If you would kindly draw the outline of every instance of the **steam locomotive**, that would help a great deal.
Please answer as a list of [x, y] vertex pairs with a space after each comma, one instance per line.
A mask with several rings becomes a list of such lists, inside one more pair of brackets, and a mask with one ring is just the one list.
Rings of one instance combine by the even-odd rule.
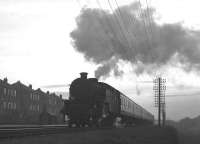
[[119, 91], [106, 83], [100, 82], [95, 78], [87, 78], [87, 73], [82, 71], [80, 78], [75, 79], [70, 85], [69, 94], [70, 92], [69, 100], [65, 102], [66, 112], [69, 118], [69, 126], [73, 126], [71, 125], [74, 124], [79, 127], [87, 125], [90, 126], [112, 126], [117, 120], [121, 123], [126, 125], [137, 124], [152, 124], [154, 120], [154, 116], [146, 110]]

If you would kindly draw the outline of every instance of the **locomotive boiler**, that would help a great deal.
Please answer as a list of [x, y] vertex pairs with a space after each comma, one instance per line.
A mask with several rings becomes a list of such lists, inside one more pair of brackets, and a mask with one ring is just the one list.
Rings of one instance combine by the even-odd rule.
[[130, 99], [119, 91], [106, 83], [100, 82], [95, 78], [87, 78], [87, 73], [82, 71], [80, 78], [75, 79], [70, 85], [69, 94], [70, 94], [69, 99], [66, 103], [67, 114], [69, 118], [69, 126], [75, 123], [78, 127], [87, 125], [90, 126], [112, 126], [118, 116], [121, 118], [121, 122], [126, 124], [130, 124], [138, 122], [147, 123], [153, 123], [154, 117], [153, 115], [137, 104]]

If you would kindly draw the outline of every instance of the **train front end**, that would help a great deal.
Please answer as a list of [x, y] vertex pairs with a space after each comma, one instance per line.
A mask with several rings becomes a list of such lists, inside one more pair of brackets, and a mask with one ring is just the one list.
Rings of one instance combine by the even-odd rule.
[[93, 125], [97, 125], [98, 123], [99, 118], [101, 114], [101, 110], [100, 110], [102, 99], [101, 93], [101, 89], [98, 84], [98, 80], [95, 78], [87, 78], [87, 73], [83, 72], [79, 74], [81, 75], [81, 77], [76, 79], [71, 83], [70, 88], [70, 93], [68, 111], [69, 123], [70, 127], [73, 123], [74, 124], [79, 127], [79, 126], [83, 126], [87, 125], [89, 126]]

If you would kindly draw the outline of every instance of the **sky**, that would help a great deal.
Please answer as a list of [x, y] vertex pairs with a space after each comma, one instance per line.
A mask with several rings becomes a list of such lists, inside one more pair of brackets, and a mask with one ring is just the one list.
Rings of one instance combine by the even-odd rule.
[[[89, 60], [85, 57], [84, 53], [74, 45], [71, 33], [79, 28], [76, 20], [79, 15], [82, 8], [99, 8], [96, 0], [9, 0], [0, 0], [0, 79], [7, 77], [10, 83], [12, 83], [18, 80], [26, 84], [32, 84], [34, 89], [48, 85], [66, 85], [72, 82], [75, 78], [79, 77], [79, 73], [84, 71], [89, 73], [88, 77], [95, 77], [95, 71], [104, 63]], [[200, 79], [198, 70], [185, 71], [181, 67], [167, 63], [163, 67], [156, 69], [153, 73], [143, 72], [138, 75], [133, 71], [131, 61], [126, 63], [121, 60], [119, 66], [123, 70], [123, 74], [117, 77], [112, 74], [106, 77], [100, 78], [100, 81], [106, 82], [115, 87], [131, 98], [139, 104], [150, 111], [156, 116], [157, 112], [154, 106], [154, 94], [152, 89], [153, 83], [145, 83], [145, 81], [152, 81], [156, 74], [162, 75], [167, 81], [167, 88], [166, 95], [177, 95], [166, 97], [167, 117], [169, 119], [178, 120], [187, 116], [192, 117], [199, 115], [200, 93]], [[200, 21], [199, 4], [198, 0], [148, 0], [148, 4], [156, 10], [155, 15], [155, 21], [158, 25], [179, 23], [188, 29], [195, 31], [200, 31]], [[120, 7], [129, 5], [135, 1], [128, 0], [117, 0]], [[111, 12], [106, 0], [100, 0], [103, 10]], [[68, 92], [68, 87], [63, 88], [52, 89], [42, 88], [44, 90]], [[141, 0], [142, 7], [146, 7], [146, 0]], [[114, 0], [110, 1], [114, 6]], [[77, 36], [75, 32], [74, 40]], [[196, 65], [199, 62], [197, 58]]]

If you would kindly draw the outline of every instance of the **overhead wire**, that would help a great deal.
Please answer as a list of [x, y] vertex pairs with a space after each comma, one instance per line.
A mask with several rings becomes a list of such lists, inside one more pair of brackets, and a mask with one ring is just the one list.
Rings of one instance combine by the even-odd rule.
[[[144, 10], [144, 18], [142, 15], [142, 10], [141, 1], [139, 0], [140, 12], [141, 15], [140, 15], [142, 19], [144, 25], [144, 29], [147, 39], [146, 38], [147, 44], [150, 50], [152, 48], [152, 44], [151, 44], [153, 32], [152, 25], [153, 21], [151, 15], [149, 11], [149, 6], [147, 0], [146, 1], [147, 8], [145, 12]], [[117, 0], [115, 0], [115, 2], [119, 10], [119, 13], [122, 19], [122, 13], [117, 2]], [[130, 22], [131, 20], [134, 25], [135, 23], [135, 19], [133, 19], [130, 15], [127, 16], [130, 16], [129, 18]], [[153, 58], [152, 54], [151, 52], [151, 57]], [[145, 18], [146, 16], [146, 20], [145, 22]], [[149, 38], [149, 34], [150, 32], [150, 36]], [[150, 31], [148, 29], [149, 27]], [[136, 34], [135, 35], [136, 37]]]
[[[147, 39], [146, 39], [149, 51], [149, 60], [153, 63], [155, 58], [156, 58], [155, 52], [154, 54], [152, 51], [152, 49], [154, 45], [153, 38], [155, 34], [153, 31], [153, 27], [152, 25], [154, 22], [152, 16], [152, 14], [150, 14], [149, 5], [147, 0], [146, 1], [147, 6], [146, 10], [147, 14], [145, 14], [145, 16], [143, 18], [143, 23], [145, 30], [145, 32]], [[158, 68], [157, 70], [153, 70], [155, 71], [153, 75], [162, 75], [160, 74], [162, 73], [158, 72]], [[138, 1], [140, 8], [140, 14], [142, 10], [141, 0], [138, 0]], [[147, 23], [149, 20], [149, 27], [146, 25], [145, 18], [146, 18]], [[159, 29], [159, 33], [161, 37], [161, 29]], [[150, 29], [149, 31], [148, 28]], [[149, 33], [150, 31], [150, 35]]]
[[144, 15], [146, 19], [146, 22], [145, 20], [147, 28], [149, 29], [148, 32], [151, 33], [152, 33], [151, 25], [151, 21], [150, 16], [149, 8], [147, 0], [145, 0], [146, 5], [146, 9], [144, 11]]
[[[120, 21], [118, 17], [115, 13], [110, 1], [111, 0], [108, 0], [108, 3], [111, 10], [112, 11], [117, 23], [118, 23], [120, 30], [120, 34], [123, 38], [126, 42], [127, 41], [129, 48], [133, 47], [132, 46], [132, 41], [130, 45], [130, 43], [129, 38], [128, 40], [127, 36], [124, 31]], [[140, 10], [141, 17], [143, 21], [145, 34], [147, 38], [146, 40], [147, 42], [148, 47], [150, 48], [151, 46], [148, 32], [147, 27], [147, 26], [143, 17], [142, 16], [142, 12], [141, 1], [139, 0]], [[122, 18], [122, 13], [117, 2], [117, 0], [115, 0], [115, 2], [119, 11], [119, 14], [122, 20], [122, 22], [124, 26], [125, 31], [130, 34], [125, 27], [125, 25]], [[76, 1], [79, 5], [81, 8], [81, 4], [79, 0], [76, 0]], [[136, 22], [131, 18], [129, 18], [129, 21], [132, 21], [132, 23]], [[98, 0], [97, 2], [98, 4], [101, 9], [102, 9], [102, 7], [99, 2]], [[110, 27], [114, 33], [114, 31], [112, 28], [112, 25], [110, 25]], [[149, 8], [147, 5], [148, 8], [147, 8], [149, 12]], [[136, 36], [136, 34], [133, 35]]]
[[146, 1], [147, 10], [147, 14], [149, 22], [149, 26], [151, 34], [152, 36], [153, 32], [152, 23], [153, 23], [152, 16], [150, 13], [149, 7], [148, 0], [144, 0]]
[[[126, 28], [123, 18], [123, 14], [118, 4], [117, 0], [114, 0], [116, 5], [119, 12], [118, 11], [120, 18], [121, 16], [121, 19], [125, 29], [127, 32], [128, 33], [130, 34], [129, 30], [126, 29], [125, 26]], [[131, 23], [131, 21], [129, 16], [128, 18], [130, 25]], [[135, 35], [135, 34], [134, 33], [134, 35]]]
[[[109, 26], [109, 27], [112, 32], [114, 37], [120, 41], [118, 42], [122, 42], [122, 40], [121, 40], [116, 36], [115, 31], [112, 25], [112, 23], [109, 23], [113, 20], [111, 19], [109, 19], [108, 16], [105, 16], [105, 19], [106, 21]], [[103, 8], [99, 0], [96, 0], [96, 1], [98, 5], [99, 9], [103, 10]], [[122, 35], [121, 32], [120, 30], [120, 35]]]
[[[147, 44], [149, 47], [150, 49], [151, 45], [150, 47], [150, 42], [149, 41], [151, 40], [149, 40], [147, 27], [145, 23], [144, 19], [141, 20], [143, 20], [144, 27], [146, 34], [147, 40]], [[123, 23], [123, 16], [118, 4], [117, 0], [115, 0], [115, 2], [117, 6], [119, 13], [119, 14], [121, 18]], [[131, 17], [130, 18], [130, 14], [128, 18], [130, 23], [133, 23], [133, 26], [135, 24], [135, 20], [131, 18], [133, 17]], [[137, 80], [135, 80], [136, 82], [136, 89], [137, 95], [139, 95], [138, 90], [139, 90], [137, 84], [138, 86]], [[141, 1], [140, 3], [140, 10], [141, 18], [142, 18], [142, 14]], [[135, 38], [136, 36], [136, 34], [134, 33]], [[129, 31], [128, 32], [129, 34]]]
[[110, 1], [111, 0], [107, 0], [107, 1], [112, 12], [115, 18], [118, 25], [119, 25], [120, 31], [121, 31], [123, 35], [121, 36], [123, 37], [126, 42], [127, 40], [128, 46], [131, 50], [131, 45], [129, 44], [129, 40], [127, 39], [126, 34], [125, 34], [122, 26], [121, 25], [120, 21], [115, 13], [115, 12]]
[[[149, 0], [145, 0], [146, 4], [146, 12], [144, 12], [148, 14], [146, 14], [147, 20], [148, 24], [149, 22], [148, 27], [150, 29], [149, 33], [150, 31], [150, 36], [149, 34], [150, 38], [149, 36], [150, 48], [154, 47], [153, 46], [153, 29], [152, 22], [153, 24], [152, 14], [150, 14], [149, 6], [148, 1]], [[151, 52], [151, 56], [153, 59], [153, 55]]]
[[144, 21], [145, 16], [144, 18], [142, 10], [141, 0], [138, 0], [140, 9], [139, 12], [140, 10], [140, 16], [142, 20], [144, 27], [144, 29], [147, 39], [146, 39], [148, 47], [150, 48], [150, 44], [149, 39], [148, 32], [145, 20]]
[[[160, 26], [158, 25], [153, 25], [154, 23], [153, 16], [154, 15], [150, 14], [150, 10], [149, 6], [150, 8], [148, 0], [146, 0], [147, 10], [148, 15], [149, 19], [149, 24], [150, 24], [149, 28], [150, 26], [151, 36], [151, 48], [153, 48], [153, 46], [154, 42], [157, 42], [153, 40], [155, 39], [154, 38], [157, 40], [157, 38], [161, 38], [162, 34], [162, 30]], [[151, 52], [152, 58], [154, 58], [157, 56], [153, 56]], [[159, 75], [161, 74], [160, 72]], [[159, 37], [158, 35], [159, 33]]]
[[[115, 35], [117, 35], [111, 23], [110, 23], [108, 18], [107, 17], [106, 15], [106, 20], [108, 23], [110, 29], [113, 33], [113, 35], [118, 41], [119, 42], [121, 43], [121, 46], [123, 41], [119, 38]], [[102, 30], [105, 30], [104, 25], [105, 25], [102, 21], [100, 17], [96, 15], [98, 14], [94, 13], [93, 13], [97, 19], [98, 19], [100, 24], [102, 28]], [[130, 47], [129, 43], [125, 36], [123, 32], [123, 30], [121, 30], [121, 25], [117, 24], [120, 26], [119, 34], [124, 38], [124, 40], [128, 42], [128, 46]], [[99, 1], [100, 0], [97, 0], [97, 3], [101, 10], [102, 9], [103, 11], [103, 9]], [[81, 4], [79, 0], [76, 0], [76, 1], [81, 8]], [[130, 54], [125, 50], [126, 55], [128, 56]], [[111, 40], [113, 39], [109, 36], [109, 37]], [[88, 1], [87, 2], [88, 4]]]
[[[132, 23], [134, 25], [136, 25], [137, 24], [135, 19], [131, 13], [128, 14], [128, 16], [131, 24]], [[136, 34], [133, 30], [133, 33], [136, 39], [137, 35], [137, 32]]]
[[[122, 45], [124, 44], [122, 44], [123, 40], [121, 40], [118, 36], [117, 38], [117, 34], [114, 29], [112, 25], [112, 23], [109, 23], [112, 21], [112, 17], [110, 20], [106, 14], [105, 17], [105, 21], [107, 22], [108, 26], [108, 29], [109, 27], [112, 33], [112, 37], [109, 35], [108, 35], [111, 41], [115, 40], [113, 38], [114, 36], [116, 40], [117, 39], [118, 42]], [[104, 25], [105, 27], [106, 25], [107, 24], [103, 23], [103, 19], [102, 19], [98, 16], [96, 14], [96, 18], [97, 17], [99, 21], [102, 26], [103, 30], [104, 29]], [[102, 8], [101, 4], [99, 0], [96, 0], [97, 3], [100, 10], [103, 10], [103, 6]], [[120, 35], [123, 36], [123, 31], [119, 31]], [[128, 57], [128, 54], [126, 50], [125, 51], [125, 52]]]
[[[136, 37], [135, 33], [133, 32], [133, 35], [132, 35], [132, 33], [129, 32], [129, 30], [128, 31], [124, 22], [124, 20], [123, 20], [123, 14], [118, 4], [117, 0], [114, 0], [118, 10], [118, 13], [119, 13], [119, 17], [121, 17], [121, 20], [124, 26], [124, 28], [129, 35], [129, 36], [132, 36], [132, 40], [134, 40], [134, 39], [136, 40], [135, 37]], [[133, 51], [133, 49], [136, 49], [134, 48], [134, 45], [132, 45], [132, 41], [130, 42], [131, 43], [131, 47], [132, 49], [131, 49]], [[129, 23], [131, 24], [132, 21], [131, 20], [130, 17], [128, 16]], [[133, 35], [134, 35], [134, 36]], [[135, 42], [136, 42], [136, 41]]]
[[198, 94], [181, 94], [177, 95], [179, 94], [166, 95], [166, 98], [171, 97], [169, 98], [176, 97], [185, 97], [196, 96], [200, 96], [199, 92]]
[[[115, 31], [111, 23], [110, 22], [109, 18], [108, 18], [106, 14], [105, 16], [105, 21], [106, 21], [108, 25], [108, 27], [105, 23], [102, 22], [104, 22], [103, 19], [102, 19], [98, 16], [96, 15], [96, 16], [98, 19], [102, 27], [102, 28], [104, 31], [108, 36], [111, 41], [113, 41], [113, 37], [115, 37], [115, 39], [119, 40], [117, 41], [121, 43], [122, 41], [119, 37], [115, 36], [118, 34], [115, 34]], [[110, 35], [109, 36], [105, 30], [104, 26], [107, 26], [107, 28], [111, 30], [112, 34], [112, 38]], [[101, 4], [99, 0], [96, 0], [98, 6], [100, 10], [103, 10], [103, 6], [102, 8]], [[121, 33], [120, 31], [120, 35], [123, 35]], [[95, 14], [97, 13], [93, 13]]]
[[[106, 19], [106, 20], [108, 24], [109, 24], [112, 31], [113, 31], [113, 35], [115, 33], [113, 29], [112, 28], [112, 24], [110, 24], [110, 20], [112, 21], [113, 20], [108, 18], [107, 16]], [[136, 87], [137, 95], [140, 95], [140, 91], [137, 86], [137, 80], [135, 80], [136, 82]], [[98, 5], [100, 9], [104, 9], [103, 8], [101, 5], [101, 4], [99, 0], [96, 0]], [[130, 20], [132, 21], [133, 25], [135, 24], [135, 20], [132, 20], [131, 16], [129, 15], [127, 16], [130, 16]], [[116, 0], [116, 4], [119, 10], [120, 10], [119, 6]], [[136, 34], [134, 33], [135, 38], [136, 36]], [[119, 32], [121, 32], [120, 30]], [[117, 36], [116, 38], [118, 38]], [[130, 23], [131, 23], [131, 22], [130, 21]]]
[[[140, 10], [140, 14], [142, 19], [143, 19], [143, 23], [145, 32], [147, 39], [146, 39], [149, 46], [150, 49], [151, 47], [151, 41], [150, 43], [151, 39], [149, 37], [149, 33], [148, 29], [147, 24], [143, 18], [142, 16], [142, 10], [141, 1], [139, 0]], [[120, 29], [122, 37], [124, 37], [124, 38], [128, 43], [129, 45], [129, 41], [124, 33], [124, 31], [122, 27], [118, 17], [115, 14], [112, 6], [111, 5], [110, 1], [108, 0], [109, 5], [112, 12], [115, 17]], [[144, 1], [146, 1], [147, 9], [147, 21], [149, 21], [149, 26], [150, 32], [153, 36], [152, 20], [153, 21], [149, 11], [149, 6], [147, 0]], [[166, 95], [166, 98], [187, 96], [200, 96], [199, 94], [192, 94], [188, 95], [190, 94], [176, 95], [177, 94], [173, 95]], [[115, 0], [115, 2], [118, 8], [120, 17], [121, 17], [122, 21], [124, 25], [125, 27], [125, 25], [122, 18], [122, 13], [117, 2], [117, 0]], [[115, 33], [113, 28], [111, 24], [110, 24], [108, 19], [106, 19], [106, 20], [110, 26], [108, 27], [110, 27], [112, 32], [113, 32], [113, 34]], [[104, 25], [101, 21], [101, 19], [97, 16], [102, 27], [102, 29], [106, 29], [104, 27]], [[101, 8], [99, 9], [103, 9], [99, 1], [100, 0], [97, 0], [98, 6]], [[133, 25], [135, 22], [135, 20], [130, 17], [129, 16], [129, 20], [132, 21]], [[79, 0], [76, 0], [76, 1], [80, 7], [80, 9], [81, 7], [82, 9], [81, 4]], [[133, 33], [135, 37], [137, 36], [135, 35], [137, 34]], [[138, 89], [137, 83], [136, 85], [137, 89]], [[117, 38], [120, 42], [121, 40]], [[160, 29], [160, 33], [161, 35], [161, 31]], [[130, 32], [128, 31], [127, 31], [128, 33]], [[130, 45], [129, 46], [131, 49]]]
[[[133, 16], [130, 12], [128, 15], [130, 22], [131, 23], [134, 25], [137, 25], [137, 21], [135, 17], [134, 18], [134, 14]], [[133, 32], [134, 36], [137, 37], [137, 33]], [[118, 6], [119, 8], [119, 5]]]
[[[126, 34], [125, 34], [124, 30], [125, 29], [126, 30], [125, 28], [123, 30], [123, 26], [121, 25], [123, 22], [124, 26], [125, 27], [125, 25], [122, 18], [123, 18], [122, 13], [116, 0], [115, 1], [116, 4], [119, 11], [119, 16], [121, 17], [122, 21], [122, 23], [121, 23], [119, 18], [116, 14], [110, 1], [108, 0], [108, 2], [111, 12], [112, 10], [113, 15], [115, 18], [115, 20], [119, 26], [119, 32], [121, 36], [122, 36], [125, 41], [127, 41], [129, 48], [131, 48], [131, 44], [130, 46], [129, 41]], [[110, 21], [108, 17], [106, 17], [106, 20], [108, 24], [110, 29], [113, 33], [114, 34], [115, 34], [115, 30], [113, 28], [112, 23], [111, 25]], [[100, 24], [102, 28], [102, 30], [105, 30], [104, 26], [106, 25], [104, 24], [99, 16], [97, 16], [97, 13], [94, 13], [99, 20]], [[148, 45], [149, 43], [149, 39], [146, 25], [144, 20], [143, 18], [144, 29], [147, 37], [146, 41], [147, 39]], [[99, 0], [96, 0], [98, 5], [100, 9], [104, 9], [103, 8], [100, 3]], [[140, 13], [142, 16], [142, 11], [141, 4], [140, 2]], [[78, 0], [76, 0], [80, 7], [81, 7], [80, 1]], [[123, 41], [121, 39], [115, 36], [115, 39], [116, 37], [119, 41]], [[134, 22], [134, 19], [129, 18], [129, 20]], [[127, 32], [129, 32], [128, 30]]]

